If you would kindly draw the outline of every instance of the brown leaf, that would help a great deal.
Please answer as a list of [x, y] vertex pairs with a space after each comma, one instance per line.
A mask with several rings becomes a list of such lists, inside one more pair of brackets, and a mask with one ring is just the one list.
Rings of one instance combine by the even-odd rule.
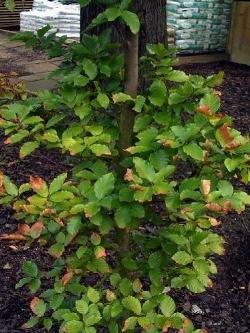
[[209, 203], [205, 205], [206, 208], [211, 211], [216, 212], [221, 212], [223, 211], [223, 207], [216, 203]]
[[220, 222], [216, 219], [211, 217], [210, 219], [209, 217], [209, 220], [212, 226], [216, 226], [220, 225]]
[[173, 162], [176, 162], [180, 160], [180, 156], [177, 154], [173, 156]]
[[22, 235], [17, 233], [12, 233], [14, 234], [4, 234], [0, 235], [0, 240], [15, 240], [19, 241], [26, 240], [26, 237]]
[[129, 186], [132, 190], [137, 191], [143, 191], [145, 188], [146, 187], [136, 184], [135, 185], [131, 185]]
[[6, 263], [3, 267], [4, 270], [9, 270], [13, 267], [8, 263]]
[[234, 141], [236, 142], [231, 142], [231, 144], [227, 144], [225, 148], [227, 150], [232, 150], [237, 148], [241, 146], [241, 142], [238, 140]]
[[164, 139], [159, 142], [166, 148], [168, 148], [172, 146], [172, 140]]
[[11, 245], [10, 244], [9, 248], [16, 252], [17, 251], [19, 250], [17, 246]]
[[128, 169], [127, 168], [126, 173], [124, 176], [124, 180], [127, 181], [133, 181], [133, 174], [132, 169]]
[[180, 328], [179, 333], [185, 333], [187, 328], [188, 328], [188, 326], [192, 323], [191, 320], [186, 318], [183, 323], [182, 328]]
[[107, 301], [111, 302], [115, 300], [116, 298], [116, 296], [114, 292], [108, 289], [107, 291], [106, 289], [106, 297]]
[[211, 180], [201, 180], [201, 183], [202, 191], [205, 197], [207, 197], [209, 195], [211, 188]]
[[211, 110], [210, 110], [209, 106], [204, 104], [205, 105], [201, 105], [197, 107], [196, 112], [209, 116], [213, 115], [212, 114]]
[[213, 90], [213, 94], [218, 97], [222, 96], [222, 95], [221, 91], [217, 90]]
[[18, 224], [18, 234], [24, 235], [29, 233], [30, 231], [30, 227], [26, 224], [20, 224], [22, 223]]
[[171, 327], [169, 324], [165, 324], [162, 329], [162, 332], [167, 333]]
[[44, 226], [42, 221], [37, 221], [39, 222], [35, 222], [31, 227], [31, 231], [35, 233], [36, 237], [39, 237], [41, 234], [43, 230]]
[[38, 177], [36, 177], [30, 176], [30, 182], [31, 188], [35, 191], [41, 189], [42, 187], [45, 183], [45, 182], [42, 178]]
[[47, 208], [43, 210], [41, 214], [41, 215], [46, 216], [48, 216], [56, 213], [56, 210], [49, 208]]
[[106, 253], [105, 248], [101, 247], [97, 247], [95, 251], [95, 257], [98, 259], [106, 257]]
[[232, 206], [231, 201], [227, 200], [228, 201], [225, 201], [222, 207], [224, 213], [228, 213], [232, 208]]
[[70, 281], [73, 276], [73, 272], [71, 271], [65, 274], [64, 275], [61, 279], [62, 285], [65, 286]]
[[29, 205], [23, 205], [22, 208], [24, 212], [29, 213]]
[[12, 142], [10, 138], [6, 138], [8, 139], [4, 140], [4, 142], [3, 142], [5, 145], [13, 143]]
[[33, 297], [33, 298], [30, 303], [30, 308], [33, 313], [35, 313], [35, 310], [36, 306], [40, 300], [38, 297]]
[[232, 143], [232, 139], [231, 134], [230, 134], [228, 125], [226, 123], [224, 124], [219, 128], [219, 132], [223, 139], [226, 145], [230, 145]]
[[64, 227], [64, 224], [61, 218], [60, 219], [59, 217], [54, 219], [55, 221], [60, 227]]
[[208, 285], [207, 283], [208, 288], [212, 288], [213, 286], [213, 281], [210, 279], [208, 279]]
[[126, 152], [131, 153], [132, 151], [132, 147], [129, 147], [123, 150]]

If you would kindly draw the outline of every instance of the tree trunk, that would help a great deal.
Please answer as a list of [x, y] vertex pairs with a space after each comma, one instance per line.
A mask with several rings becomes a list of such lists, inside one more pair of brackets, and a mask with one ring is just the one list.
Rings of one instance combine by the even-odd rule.
[[[162, 43], [167, 46], [166, 27], [166, 0], [135, 0], [134, 4], [136, 13], [137, 12], [141, 22], [141, 26], [139, 38], [139, 56], [143, 55], [145, 51], [146, 44], [151, 43]], [[81, 10], [81, 31], [84, 31], [85, 27], [96, 17], [98, 13], [102, 12], [106, 7], [99, 5], [91, 4]], [[124, 39], [120, 37], [122, 28], [118, 26], [118, 29], [114, 29], [113, 39], [120, 42]], [[99, 27], [94, 31], [98, 34], [103, 27]], [[123, 38], [125, 35], [125, 31], [123, 31]]]

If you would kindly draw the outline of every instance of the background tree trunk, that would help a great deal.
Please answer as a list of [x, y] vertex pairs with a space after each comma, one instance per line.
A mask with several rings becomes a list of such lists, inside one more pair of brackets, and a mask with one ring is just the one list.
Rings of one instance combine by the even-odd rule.
[[[166, 27], [166, 0], [135, 0], [134, 4], [135, 10], [139, 16], [141, 23], [141, 28], [139, 38], [139, 54], [140, 56], [144, 53], [146, 44], [151, 43], [162, 43], [167, 46]], [[81, 31], [83, 31], [88, 24], [96, 17], [98, 13], [102, 12], [105, 8], [104, 6], [91, 4], [81, 10]], [[121, 27], [116, 25], [116, 28], [113, 35], [114, 41], [118, 41], [121, 42], [122, 40], [121, 33], [125, 37], [125, 33]], [[94, 31], [98, 34], [103, 27], [99, 27]]]

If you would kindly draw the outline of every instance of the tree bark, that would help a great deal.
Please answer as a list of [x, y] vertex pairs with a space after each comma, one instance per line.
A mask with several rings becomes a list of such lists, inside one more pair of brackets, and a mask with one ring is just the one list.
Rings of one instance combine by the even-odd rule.
[[[153, 43], [162, 43], [166, 46], [167, 45], [166, 20], [166, 0], [135, 0], [133, 5], [140, 19], [141, 23], [141, 27], [139, 37], [139, 56], [143, 55], [145, 51], [146, 44]], [[81, 10], [81, 32], [83, 32], [86, 26], [96, 17], [98, 13], [102, 12], [106, 8], [102, 6], [94, 4], [91, 4]], [[113, 37], [115, 42], [116, 41], [120, 42], [124, 39], [118, 34], [121, 34], [121, 27], [118, 29], [113, 29], [114, 31]], [[94, 33], [99, 33], [103, 27], [101, 26], [96, 29]], [[123, 29], [123, 33], [125, 37], [125, 32]]]

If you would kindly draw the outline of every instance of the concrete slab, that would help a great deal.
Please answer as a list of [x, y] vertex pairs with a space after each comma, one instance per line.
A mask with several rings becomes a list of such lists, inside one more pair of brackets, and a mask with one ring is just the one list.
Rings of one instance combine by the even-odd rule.
[[48, 74], [56, 69], [61, 62], [61, 58], [49, 59], [41, 53], [26, 49], [23, 43], [18, 41], [17, 42], [9, 40], [9, 35], [4, 32], [0, 30], [0, 73], [1, 71], [1, 67], [3, 72], [14, 71], [18, 72], [18, 77], [11, 79], [16, 82], [19, 81], [24, 81], [25, 84], [28, 90], [32, 91], [36, 91], [44, 89], [53, 89], [56, 85], [56, 80], [48, 80]]
[[40, 62], [36, 63], [29, 63], [25, 65], [26, 70], [31, 73], [47, 73], [55, 70], [58, 67], [55, 64], [47, 62]]
[[56, 86], [56, 81], [52, 80], [51, 80], [41, 79], [43, 80], [33, 81], [27, 81], [25, 82], [25, 86], [26, 86], [28, 90], [36, 92], [40, 90], [42, 90], [46, 89], [47, 90], [51, 90], [55, 88]]

